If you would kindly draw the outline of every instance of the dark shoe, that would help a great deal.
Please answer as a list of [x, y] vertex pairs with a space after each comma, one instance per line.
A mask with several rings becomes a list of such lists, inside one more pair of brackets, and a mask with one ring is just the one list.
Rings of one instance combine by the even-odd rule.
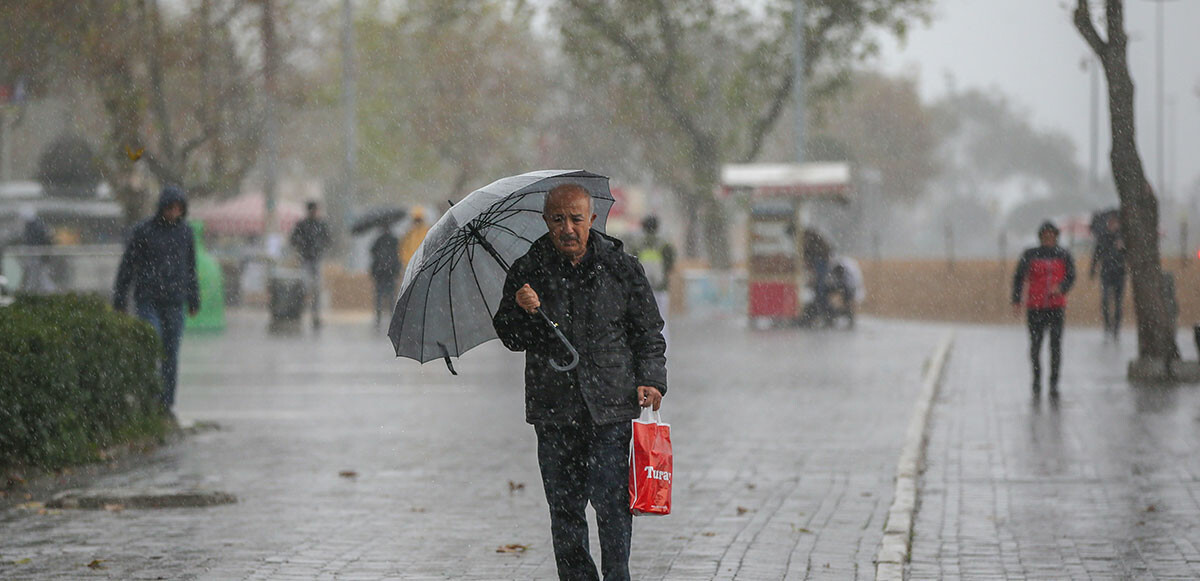
[[1039, 381], [1035, 380], [1032, 385], [1032, 392], [1035, 397], [1039, 396], [1041, 392], [1041, 386]]

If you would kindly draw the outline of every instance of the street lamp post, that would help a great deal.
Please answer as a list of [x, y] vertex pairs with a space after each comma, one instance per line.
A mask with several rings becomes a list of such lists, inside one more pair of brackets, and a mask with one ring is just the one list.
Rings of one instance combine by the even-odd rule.
[[1156, 120], [1157, 127], [1156, 136], [1156, 150], [1157, 192], [1161, 200], [1166, 189], [1165, 174], [1164, 83], [1164, 5], [1168, 0], [1150, 0], [1156, 3]]

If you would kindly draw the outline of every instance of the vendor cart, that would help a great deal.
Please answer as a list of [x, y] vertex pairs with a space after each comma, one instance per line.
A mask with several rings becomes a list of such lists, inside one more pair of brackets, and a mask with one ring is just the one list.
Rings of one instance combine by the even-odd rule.
[[722, 192], [726, 195], [747, 197], [749, 205], [747, 280], [747, 294], [748, 316], [755, 321], [764, 321], [772, 325], [789, 324], [799, 319], [803, 308], [803, 291], [807, 276], [804, 266], [804, 230], [809, 227], [805, 204], [819, 199], [848, 202], [851, 194], [850, 164], [838, 162], [821, 163], [737, 164], [725, 165], [722, 170]]

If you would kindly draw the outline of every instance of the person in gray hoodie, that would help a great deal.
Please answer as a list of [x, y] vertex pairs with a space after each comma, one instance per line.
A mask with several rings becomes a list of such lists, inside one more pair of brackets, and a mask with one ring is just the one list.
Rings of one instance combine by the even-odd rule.
[[113, 307], [118, 311], [125, 311], [131, 285], [137, 315], [151, 325], [159, 336], [163, 346], [161, 369], [163, 387], [162, 404], [169, 410], [175, 403], [178, 353], [184, 325], [184, 308], [192, 317], [198, 312], [200, 305], [193, 232], [186, 222], [187, 202], [183, 189], [168, 185], [162, 191], [155, 215], [137, 225], [131, 233], [122, 257], [114, 286]]

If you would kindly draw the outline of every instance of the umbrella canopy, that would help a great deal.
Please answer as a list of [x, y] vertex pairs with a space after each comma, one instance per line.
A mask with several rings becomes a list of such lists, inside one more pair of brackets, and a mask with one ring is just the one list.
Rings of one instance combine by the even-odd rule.
[[603, 231], [613, 200], [606, 177], [580, 170], [542, 170], [501, 179], [475, 191], [453, 206], [431, 228], [406, 269], [388, 334], [398, 357], [408, 357], [423, 363], [434, 359], [455, 357], [480, 344], [497, 337], [491, 322], [500, 300], [508, 265], [525, 254], [533, 242], [548, 232], [542, 217], [545, 196], [550, 189], [563, 184], [578, 184], [590, 193], [597, 218], [592, 228]]
[[394, 223], [403, 219], [407, 214], [406, 208], [394, 207], [378, 207], [370, 209], [357, 219], [351, 226], [351, 233], [356, 235], [382, 227], [387, 227]]

